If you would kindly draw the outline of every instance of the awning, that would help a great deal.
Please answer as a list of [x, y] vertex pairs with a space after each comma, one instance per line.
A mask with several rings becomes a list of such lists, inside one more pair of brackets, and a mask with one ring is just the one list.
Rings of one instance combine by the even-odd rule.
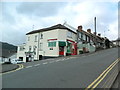
[[67, 42], [67, 45], [70, 46], [72, 44], [69, 42]]
[[66, 46], [66, 42], [62, 41], [59, 41], [59, 44], [57, 45], [62, 46]]

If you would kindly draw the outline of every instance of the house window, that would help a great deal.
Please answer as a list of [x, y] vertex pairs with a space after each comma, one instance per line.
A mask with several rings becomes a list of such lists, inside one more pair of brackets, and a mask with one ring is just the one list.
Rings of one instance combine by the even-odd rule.
[[28, 37], [28, 41], [30, 41], [30, 37]]
[[43, 35], [44, 34], [40, 33], [40, 39], [43, 39]]
[[30, 47], [32, 46], [29, 46], [29, 50], [30, 52], [32, 48]]
[[80, 37], [83, 41], [83, 33], [79, 33], [79, 39]]
[[89, 43], [90, 41], [90, 37], [89, 36], [87, 40], [88, 40]]
[[86, 42], [88, 42], [88, 37], [89, 36], [85, 35], [86, 39]]
[[20, 46], [20, 51], [23, 51], [25, 48], [22, 46]]
[[56, 47], [56, 42], [48, 42], [48, 47]]
[[86, 39], [86, 35], [84, 33], [83, 38], [84, 42]]
[[72, 32], [68, 31], [67, 33], [67, 37], [72, 38]]
[[37, 46], [34, 46], [33, 49], [34, 54], [36, 55], [36, 50]]
[[42, 51], [43, 49], [43, 43], [40, 43], [39, 46], [39, 50]]
[[35, 35], [35, 42], [37, 42], [37, 35]]

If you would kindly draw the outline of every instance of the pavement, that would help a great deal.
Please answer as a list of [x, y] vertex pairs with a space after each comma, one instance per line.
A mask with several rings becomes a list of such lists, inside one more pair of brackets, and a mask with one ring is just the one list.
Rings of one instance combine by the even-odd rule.
[[0, 69], [0, 73], [4, 73], [10, 71], [17, 69], [19, 66], [16, 64], [3, 64], [1, 65], [2, 69], [1, 71]]
[[[68, 57], [51, 59], [38, 61], [34, 62], [26, 63], [22, 64], [24, 65], [24, 68], [19, 70], [18, 71], [2, 75], [3, 87], [4, 88], [85, 88], [89, 86], [93, 81], [101, 75], [101, 73], [117, 59], [118, 59], [118, 49], [116, 48], [111, 48], [113, 49], [109, 49], [97, 52], [92, 54], [84, 55], [80, 56], [80, 55]], [[100, 81], [95, 82], [99, 84], [99, 85], [94, 84], [98, 87], [96, 88], [104, 88], [103, 85], [106, 88], [108, 88], [107, 83], [103, 83], [107, 81], [108, 81], [107, 78], [110, 77], [114, 78], [114, 80], [116, 75], [117, 75], [117, 65], [111, 70], [115, 72], [114, 73], [114, 75], [112, 75], [113, 72], [109, 72], [109, 74], [104, 74], [104, 76], [107, 75], [107, 77], [105, 78], [101, 77], [100, 80], [104, 82], [99, 83]], [[112, 81], [114, 81], [113, 78]], [[110, 67], [109, 69], [111, 69]], [[108, 72], [107, 70], [106, 72]]]
[[115, 90], [116, 88], [116, 90], [119, 89], [120, 89], [120, 71], [116, 78], [114, 82], [111, 87], [111, 90]]

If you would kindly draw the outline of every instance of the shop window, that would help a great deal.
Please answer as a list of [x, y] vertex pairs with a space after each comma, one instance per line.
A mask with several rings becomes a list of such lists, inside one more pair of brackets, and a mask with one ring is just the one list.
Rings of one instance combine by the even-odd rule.
[[56, 42], [48, 42], [48, 47], [56, 47]]

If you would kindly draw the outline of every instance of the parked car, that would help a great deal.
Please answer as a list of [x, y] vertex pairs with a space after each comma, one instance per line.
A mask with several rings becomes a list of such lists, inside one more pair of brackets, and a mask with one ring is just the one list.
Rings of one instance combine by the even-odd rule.
[[0, 60], [0, 64], [11, 64], [11, 63], [10, 59], [3, 59], [5, 60]]
[[16, 64], [25, 63], [20, 59], [14, 59], [10, 61], [12, 62], [10, 63], [14, 64]]

